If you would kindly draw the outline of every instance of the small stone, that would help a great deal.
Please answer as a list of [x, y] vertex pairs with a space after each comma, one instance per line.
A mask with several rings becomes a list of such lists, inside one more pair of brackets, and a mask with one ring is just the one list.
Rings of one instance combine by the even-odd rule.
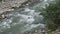
[[15, 6], [18, 7], [20, 6]]
[[15, 9], [9, 9], [6, 11], [13, 11]]
[[25, 4], [28, 5], [30, 4]]
[[6, 18], [5, 17], [3, 13], [2, 18]]

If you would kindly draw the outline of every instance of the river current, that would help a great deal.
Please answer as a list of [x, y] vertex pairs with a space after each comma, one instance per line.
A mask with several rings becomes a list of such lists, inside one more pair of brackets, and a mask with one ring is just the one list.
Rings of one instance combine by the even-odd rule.
[[[32, 31], [36, 29], [44, 29], [45, 27], [45, 23], [44, 25], [43, 18], [45, 18], [41, 15], [39, 15], [41, 12], [42, 8], [45, 8], [45, 5], [49, 5], [47, 1], [48, 0], [46, 0], [42, 1], [42, 2], [35, 5], [30, 8], [31, 7], [27, 7], [20, 9], [22, 8], [20, 8], [16, 10], [14, 10], [14, 12], [8, 14], [8, 16], [11, 18], [5, 19], [0, 23], [0, 34], [20, 34], [25, 31]], [[51, 1], [53, 0], [49, 0]]]

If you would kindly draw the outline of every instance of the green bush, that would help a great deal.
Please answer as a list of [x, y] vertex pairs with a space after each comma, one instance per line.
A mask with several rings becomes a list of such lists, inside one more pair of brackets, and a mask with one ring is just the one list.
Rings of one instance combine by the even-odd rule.
[[55, 4], [50, 3], [49, 6], [45, 7], [47, 8], [43, 10], [45, 11], [41, 13], [44, 17], [44, 20], [47, 25], [47, 27], [49, 30], [53, 30], [57, 29], [60, 25], [60, 0], [57, 0]]

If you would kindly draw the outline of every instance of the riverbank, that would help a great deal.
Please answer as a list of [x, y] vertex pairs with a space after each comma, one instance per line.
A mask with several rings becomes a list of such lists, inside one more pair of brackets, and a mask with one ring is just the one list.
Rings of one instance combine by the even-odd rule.
[[10, 8], [14, 7], [18, 7], [22, 5], [21, 4], [28, 1], [29, 0], [6, 0], [4, 1], [2, 0], [2, 2], [0, 2], [0, 13], [2, 13], [8, 11], [12, 11], [15, 10]]
[[3, 0], [0, 2], [0, 13], [2, 13], [6, 11], [13, 11], [14, 9], [12, 8], [17, 7], [21, 7], [26, 6], [32, 3], [39, 1], [40, 3], [40, 0], [7, 0], [3, 1]]
[[15, 7], [19, 8], [17, 7], [22, 6], [20, 5], [26, 2], [28, 2], [28, 0], [2, 0], [0, 3], [0, 20], [7, 18], [5, 15], [8, 13], [10, 13], [10, 12], [15, 10], [15, 9], [11, 7]]
[[33, 4], [37, 2], [40, 2], [40, 0], [7, 0], [0, 2], [0, 19], [2, 19], [6, 18], [5, 14], [15, 10], [17, 8], [23, 8], [21, 7], [31, 6], [31, 4]]

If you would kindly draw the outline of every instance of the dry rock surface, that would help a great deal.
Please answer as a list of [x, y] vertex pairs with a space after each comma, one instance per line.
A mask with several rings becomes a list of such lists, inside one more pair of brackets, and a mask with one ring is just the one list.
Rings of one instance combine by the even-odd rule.
[[[0, 3], [0, 13], [2, 13], [8, 11], [12, 11], [15, 10], [11, 7], [19, 7], [27, 5], [37, 2], [40, 2], [40, 0], [2, 0]], [[27, 4], [27, 3], [28, 3], [29, 4]]]
[[15, 10], [10, 8], [12, 7], [18, 7], [23, 3], [29, 0], [2, 0], [2, 2], [0, 2], [0, 13], [2, 13], [6, 11], [10, 11]]

